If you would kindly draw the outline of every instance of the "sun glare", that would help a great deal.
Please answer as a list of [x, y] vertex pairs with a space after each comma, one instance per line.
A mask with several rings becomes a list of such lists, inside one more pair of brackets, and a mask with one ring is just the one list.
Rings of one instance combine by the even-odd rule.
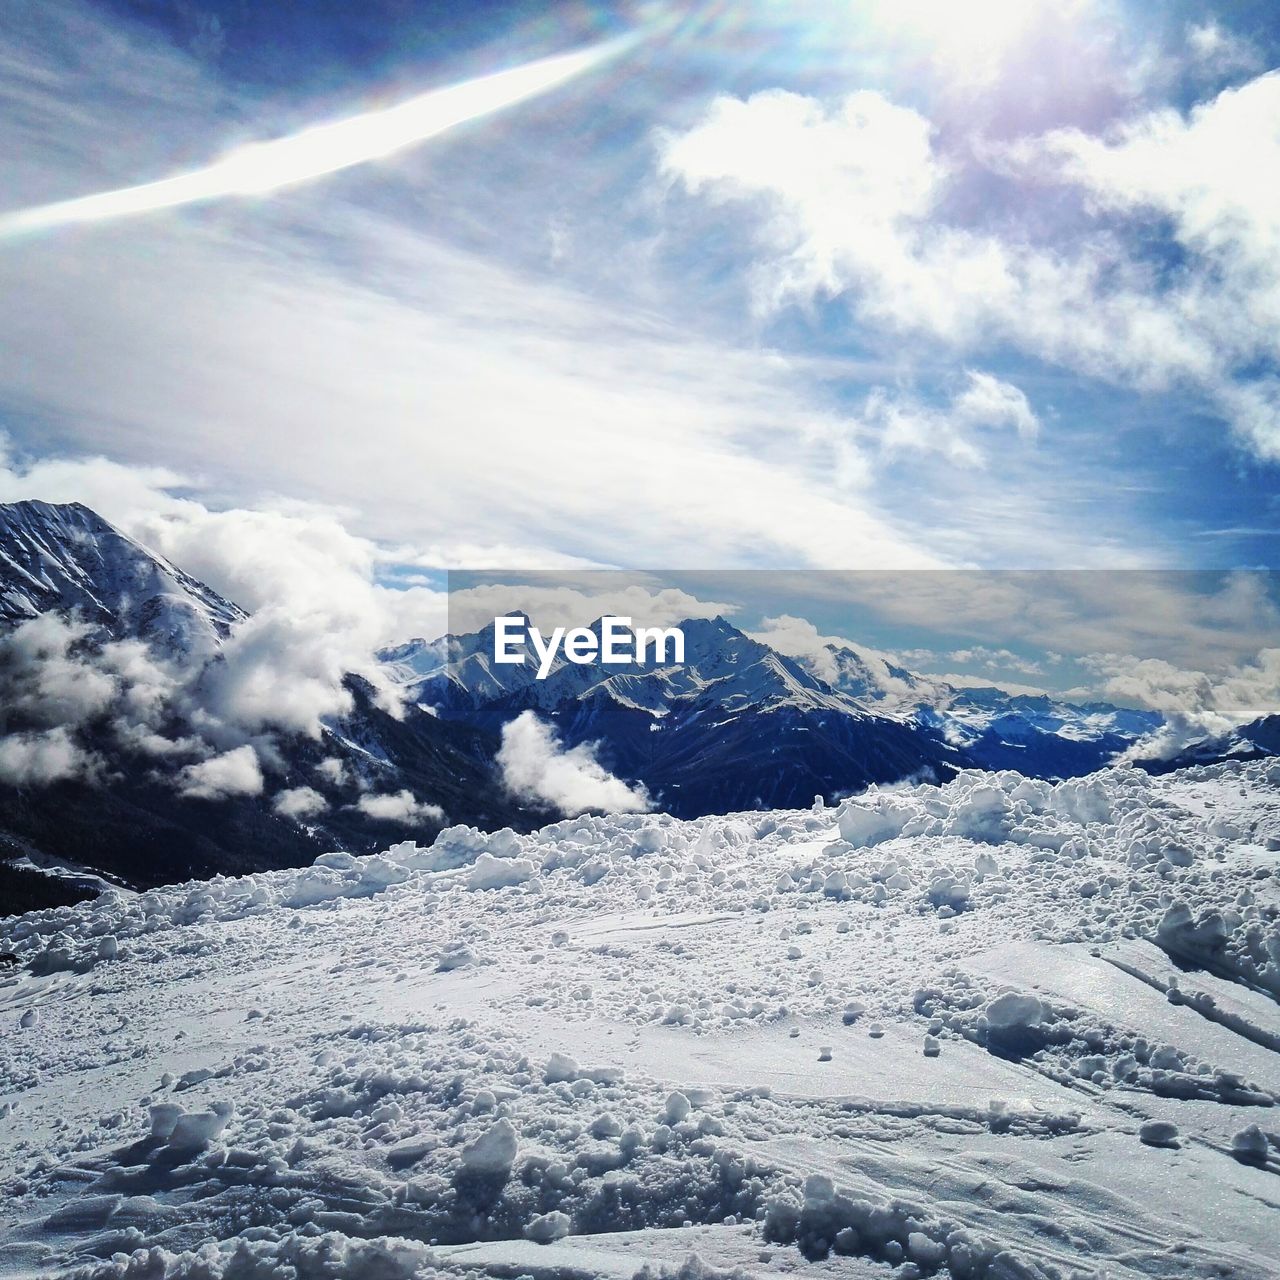
[[0, 215], [0, 236], [95, 222], [230, 196], [261, 195], [388, 155], [562, 85], [621, 52], [632, 40], [624, 37], [576, 52], [558, 55], [426, 93], [388, 108], [320, 125], [271, 141], [246, 145], [207, 167], [157, 181]]
[[1001, 58], [1032, 26], [1041, 7], [1036, 0], [877, 0], [874, 7], [874, 24], [886, 32], [928, 52], [934, 60], [945, 64], [950, 70], [982, 81], [992, 75]]

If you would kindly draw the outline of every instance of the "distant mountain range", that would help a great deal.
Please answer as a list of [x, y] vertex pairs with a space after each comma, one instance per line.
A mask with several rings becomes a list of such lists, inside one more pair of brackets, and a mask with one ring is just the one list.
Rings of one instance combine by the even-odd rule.
[[[565, 748], [592, 743], [601, 765], [629, 784], [643, 784], [656, 807], [682, 817], [750, 809], [796, 807], [904, 778], [947, 778], [963, 767], [1012, 768], [1033, 776], [1074, 776], [1099, 768], [1162, 724], [1156, 713], [952, 685], [837, 645], [804, 660], [783, 655], [720, 618], [685, 620], [685, 663], [621, 668], [559, 661], [544, 681], [527, 665], [494, 665], [492, 626], [474, 634], [412, 640], [377, 654], [382, 672], [405, 700], [403, 715], [390, 714], [367, 679], [349, 675], [350, 713], [325, 719], [316, 735], [279, 731], [253, 744], [264, 764], [257, 792], [200, 794], [178, 784], [202, 754], [227, 749], [226, 739], [200, 748], [201, 712], [177, 701], [155, 735], [124, 734], [108, 709], [76, 720], [75, 747], [99, 763], [96, 771], [37, 780], [0, 768], [0, 896], [16, 902], [40, 891], [21, 866], [72, 865], [135, 887], [307, 862], [331, 848], [367, 853], [407, 836], [428, 841], [444, 822], [528, 830], [560, 816], [553, 808], [508, 794], [498, 762], [503, 727], [527, 710], [554, 725]], [[120, 646], [133, 644], [186, 689], [197, 690], [218, 673], [231, 639], [249, 616], [242, 608], [131, 539], [84, 506], [23, 502], [0, 506], [0, 757], [51, 729], [50, 703], [32, 703], [30, 662], [53, 661], [28, 635], [27, 623], [76, 620], [66, 655], [81, 686], [94, 683], [99, 668], [119, 682]], [[1277, 726], [1259, 722], [1230, 742], [1202, 744], [1204, 754], [1276, 750]], [[48, 884], [49, 902], [69, 892], [66, 878]]]
[[601, 760], [622, 777], [643, 782], [660, 807], [682, 817], [732, 810], [806, 805], [818, 793], [830, 798], [867, 786], [913, 776], [950, 777], [960, 768], [1013, 769], [1036, 777], [1079, 776], [1103, 766], [1163, 723], [1159, 714], [1094, 703], [1079, 705], [1044, 696], [1010, 694], [993, 687], [960, 689], [935, 677], [920, 676], [847, 647], [831, 646], [809, 661], [784, 656], [719, 618], [684, 621], [685, 664], [624, 669], [560, 661], [545, 680], [535, 680], [531, 665], [493, 665], [494, 627], [473, 634], [407, 642], [380, 654], [409, 700], [445, 719], [494, 730], [528, 709], [555, 723], [566, 745], [598, 741]]

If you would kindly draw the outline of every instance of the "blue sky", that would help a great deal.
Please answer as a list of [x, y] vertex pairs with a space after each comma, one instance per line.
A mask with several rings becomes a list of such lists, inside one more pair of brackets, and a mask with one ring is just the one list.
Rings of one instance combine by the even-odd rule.
[[538, 58], [635, 32], [631, 48], [551, 91], [388, 156], [279, 191], [0, 239], [0, 289], [20, 302], [0, 318], [0, 426], [9, 438], [0, 496], [79, 497], [138, 532], [199, 512], [266, 511], [356, 540], [380, 583], [430, 587], [445, 566], [667, 565], [691, 568], [1239, 567], [1277, 564], [1276, 476], [1280, 458], [1280, 219], [1273, 194], [1280, 155], [1280, 21], [1272, 7], [981, 0], [963, 8], [930, 0], [606, 6], [180, 2], [14, 3], [0, 15], [0, 150], [7, 178], [3, 213], [163, 178], [214, 162], [233, 149]]

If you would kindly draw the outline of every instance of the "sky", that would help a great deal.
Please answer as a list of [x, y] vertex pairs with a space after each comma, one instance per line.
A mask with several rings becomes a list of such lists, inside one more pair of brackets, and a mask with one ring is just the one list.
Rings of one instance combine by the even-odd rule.
[[1280, 17], [1272, 6], [1048, 0], [791, 0], [633, 5], [210, 0], [9, 0], [0, 14], [0, 422], [0, 499], [82, 500], [247, 606], [338, 593], [380, 610], [386, 639], [425, 631], [447, 568], [893, 569], [1253, 569], [1277, 565], [1280, 385]]

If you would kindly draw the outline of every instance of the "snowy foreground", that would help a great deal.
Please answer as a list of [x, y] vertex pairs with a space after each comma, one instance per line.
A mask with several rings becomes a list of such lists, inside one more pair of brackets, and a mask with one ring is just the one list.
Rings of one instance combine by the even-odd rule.
[[1121, 769], [1054, 786], [1007, 774], [966, 774], [950, 785], [871, 793], [841, 808], [675, 821], [655, 815], [569, 820], [527, 837], [450, 829], [428, 850], [404, 844], [372, 859], [329, 854], [313, 868], [181, 886], [8, 921], [0, 936], [24, 964], [0, 984], [0, 1275], [275, 1280], [312, 1277], [729, 1275], [1280, 1276], [1280, 763], [1186, 770], [1160, 779]]

